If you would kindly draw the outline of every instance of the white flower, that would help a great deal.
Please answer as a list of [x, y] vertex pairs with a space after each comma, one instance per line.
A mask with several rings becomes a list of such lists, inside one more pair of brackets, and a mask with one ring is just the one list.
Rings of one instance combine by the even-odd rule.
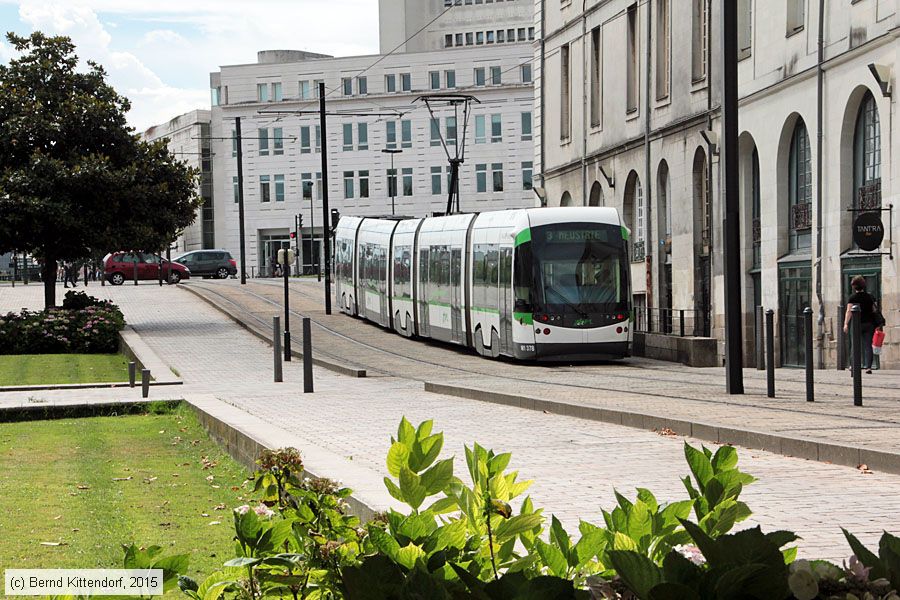
[[696, 565], [702, 565], [706, 563], [706, 560], [701, 551], [696, 546], [690, 545], [676, 545], [673, 549], [691, 562]]
[[243, 515], [247, 513], [250, 509], [250, 505], [243, 505], [234, 509], [234, 512], [239, 513], [237, 514]]
[[254, 508], [254, 512], [260, 517], [265, 518], [271, 518], [275, 513], [266, 506], [264, 504], [260, 504], [260, 505]]

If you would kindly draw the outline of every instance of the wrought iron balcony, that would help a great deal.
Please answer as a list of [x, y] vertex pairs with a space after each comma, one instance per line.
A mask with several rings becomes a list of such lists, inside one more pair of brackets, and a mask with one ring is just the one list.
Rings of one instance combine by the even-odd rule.
[[645, 241], [641, 240], [639, 241], [635, 241], [632, 246], [632, 262], [641, 262], [645, 260], [646, 254], [646, 246]]
[[857, 203], [857, 208], [864, 210], [878, 210], [882, 207], [881, 186], [881, 179], [873, 181], [858, 188]]
[[811, 203], [803, 203], [791, 206], [790, 217], [790, 229], [793, 231], [800, 231], [810, 229], [812, 225], [812, 214]]

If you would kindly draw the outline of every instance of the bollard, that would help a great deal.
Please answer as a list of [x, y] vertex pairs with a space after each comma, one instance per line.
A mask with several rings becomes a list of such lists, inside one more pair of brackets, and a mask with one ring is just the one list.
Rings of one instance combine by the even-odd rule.
[[149, 394], [150, 378], [150, 369], [142, 369], [141, 372], [142, 398], [148, 398]]
[[862, 406], [861, 349], [861, 310], [860, 305], [856, 304], [851, 307], [851, 324], [850, 329], [852, 353], [852, 363], [851, 363], [853, 382], [853, 392], [854, 406]]
[[765, 370], [765, 342], [764, 338], [765, 316], [765, 312], [763, 306], [758, 306], [755, 308], [756, 330], [756, 366], [757, 370]]
[[280, 316], [273, 316], [273, 339], [274, 361], [274, 379], [275, 383], [283, 381], [281, 348], [281, 339]]
[[134, 285], [138, 285], [138, 264], [136, 260], [135, 259], [134, 266], [133, 275]]
[[135, 387], [136, 379], [136, 362], [129, 362], [128, 366], [129, 380], [130, 387], [133, 388]]
[[285, 321], [284, 334], [284, 361], [291, 361], [291, 344], [290, 321], [289, 298], [289, 279], [290, 265], [286, 264], [282, 266], [283, 270], [284, 288], [284, 317]]
[[679, 313], [680, 325], [680, 337], [684, 337], [685, 333], [685, 316], [684, 309], [680, 309]]
[[845, 313], [846, 307], [843, 305], [839, 305], [837, 313], [837, 317], [835, 323], [839, 325], [836, 327], [837, 333], [837, 370], [841, 371], [847, 368], [846, 345], [846, 335], [843, 330], [843, 325], [845, 318]]
[[774, 312], [771, 308], [765, 311], [766, 362], [767, 382], [767, 395], [770, 399], [775, 397], [775, 372], [774, 349]]
[[813, 340], [813, 313], [812, 308], [808, 307], [803, 310], [805, 329], [805, 353], [806, 387], [806, 398], [808, 402], [814, 402]]
[[303, 337], [303, 377], [304, 393], [314, 393], [313, 376], [313, 366], [310, 318], [305, 317], [302, 321]]

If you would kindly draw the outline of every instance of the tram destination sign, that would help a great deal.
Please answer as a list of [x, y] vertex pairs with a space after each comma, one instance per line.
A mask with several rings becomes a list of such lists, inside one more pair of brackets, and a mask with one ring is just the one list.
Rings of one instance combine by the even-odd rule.
[[588, 229], [584, 230], [551, 230], [545, 232], [545, 242], [566, 243], [581, 243], [591, 241], [608, 242], [609, 235], [607, 231], [598, 229]]
[[861, 250], [868, 251], [872, 251], [876, 250], [880, 247], [885, 235], [884, 225], [879, 212], [862, 212], [856, 219], [853, 224], [853, 238], [855, 243]]

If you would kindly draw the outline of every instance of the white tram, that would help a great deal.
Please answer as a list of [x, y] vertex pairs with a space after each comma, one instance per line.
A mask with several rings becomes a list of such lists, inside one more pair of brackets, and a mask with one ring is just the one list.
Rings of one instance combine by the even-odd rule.
[[337, 302], [342, 312], [367, 319], [409, 337], [419, 336], [467, 346], [488, 357], [507, 356], [525, 360], [571, 361], [629, 357], [632, 337], [632, 318], [628, 252], [628, 233], [614, 208], [577, 207], [516, 210], [401, 220], [341, 217], [335, 232], [335, 283]]

